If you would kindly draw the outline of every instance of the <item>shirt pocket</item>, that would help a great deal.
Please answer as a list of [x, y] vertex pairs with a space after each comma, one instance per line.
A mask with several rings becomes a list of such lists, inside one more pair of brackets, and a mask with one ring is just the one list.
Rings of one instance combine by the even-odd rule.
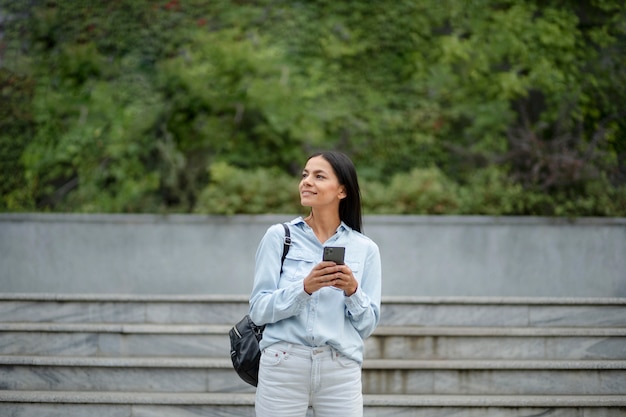
[[356, 279], [360, 281], [361, 271], [361, 262], [348, 259], [346, 259], [345, 263], [351, 270]]
[[281, 281], [284, 280], [289, 282], [302, 281], [310, 272], [315, 264], [315, 256], [311, 253], [306, 251], [295, 249], [291, 249], [286, 256], [283, 265], [283, 272], [281, 276]]

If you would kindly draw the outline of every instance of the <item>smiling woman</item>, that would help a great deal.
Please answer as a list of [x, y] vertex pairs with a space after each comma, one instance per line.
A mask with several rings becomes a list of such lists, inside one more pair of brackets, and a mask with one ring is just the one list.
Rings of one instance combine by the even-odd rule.
[[[311, 209], [307, 218], [298, 217], [290, 222], [291, 246], [281, 267], [281, 257], [283, 245], [283, 227], [278, 223], [268, 229], [257, 250], [254, 286], [250, 300], [250, 316], [256, 324], [266, 326], [260, 345], [262, 351], [255, 405], [256, 416], [305, 416], [310, 405], [318, 416], [363, 416], [361, 375], [364, 341], [375, 329], [380, 319], [381, 277], [380, 251], [374, 242], [361, 233], [362, 228], [360, 191], [355, 167], [347, 156], [338, 152], [325, 152], [310, 156], [303, 170], [299, 188], [301, 204]], [[328, 246], [345, 248], [345, 262], [341, 264], [323, 260], [323, 250]]]
[[[345, 186], [340, 184], [329, 162], [320, 155], [309, 158], [303, 173], [300, 188], [301, 204], [306, 207], [312, 207], [311, 213], [305, 220], [312, 224], [315, 220], [313, 216], [314, 212], [319, 216], [333, 223], [339, 223], [339, 206], [341, 202], [346, 196]], [[330, 236], [329, 234], [318, 235], [319, 241], [326, 241]], [[327, 232], [334, 234], [332, 226], [329, 230], [315, 230], [321, 233]]]
[[[302, 200], [302, 191], [311, 191], [311, 189], [302, 187], [311, 183], [305, 180], [309, 177], [313, 176], [317, 181], [313, 181], [313, 186], [330, 182], [336, 181], [340, 188], [336, 190], [339, 203], [339, 218], [356, 231], [362, 232], [362, 219], [361, 196], [357, 173], [353, 163], [345, 154], [338, 152], [326, 152], [312, 155], [308, 160], [305, 168], [303, 172], [302, 179], [300, 184], [301, 202], [303, 206], [312, 208], [310, 217], [312, 217], [315, 210], [312, 205], [308, 204]], [[313, 174], [307, 174], [312, 170]]]

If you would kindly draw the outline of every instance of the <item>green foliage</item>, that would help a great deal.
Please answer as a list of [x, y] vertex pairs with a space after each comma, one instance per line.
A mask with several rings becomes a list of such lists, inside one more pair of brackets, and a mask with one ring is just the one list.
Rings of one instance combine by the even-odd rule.
[[156, 209], [154, 205], [145, 207], [146, 191], [158, 189], [158, 178], [146, 163], [156, 148], [151, 133], [154, 123], [159, 114], [161, 105], [158, 97], [146, 82], [138, 77], [130, 77], [121, 71], [117, 77], [107, 81], [92, 79], [74, 86], [66, 85], [62, 88], [37, 91], [33, 100], [38, 129], [22, 157], [26, 172], [32, 173], [29, 182], [31, 193], [38, 196], [38, 207], [89, 212], [100, 211], [140, 211], [147, 208]]
[[[476, 171], [465, 185], [460, 186], [449, 179], [437, 168], [415, 169], [408, 173], [400, 173], [393, 176], [389, 183], [365, 180], [361, 181], [364, 214], [413, 214], [434, 215], [438, 214], [455, 215], [543, 215], [571, 217], [576, 216], [621, 216], [626, 205], [626, 187], [613, 188], [607, 180], [591, 182], [581, 195], [570, 195], [566, 193], [551, 195], [536, 190], [528, 191], [521, 186], [503, 178], [495, 167]], [[201, 193], [195, 208], [195, 213], [212, 214], [253, 214], [272, 213], [305, 214], [308, 209], [300, 206], [298, 196], [298, 178], [287, 174], [276, 168], [258, 168], [253, 170], [237, 168], [224, 162], [212, 164], [209, 173], [211, 180]]]
[[306, 2], [169, 0], [123, 0], [111, 2], [55, 1], [19, 2], [0, 0], [2, 44], [0, 48], [0, 211], [38, 210], [92, 212], [183, 212], [228, 213], [299, 212], [295, 177], [308, 154], [317, 149], [339, 149], [351, 155], [361, 175], [366, 213], [626, 216], [626, 150], [626, 75], [626, 7], [623, 2], [590, 0], [579, 2], [505, 0], [353, 2], [319, 0]]
[[388, 185], [375, 182], [363, 182], [363, 191], [364, 209], [365, 213], [392, 214], [448, 214], [457, 212], [459, 203], [457, 186], [436, 168], [428, 169], [415, 169], [408, 173], [396, 174]]
[[195, 211], [199, 213], [225, 214], [229, 215], [243, 213], [253, 214], [274, 213], [289, 213], [298, 212], [299, 202], [299, 196], [297, 190], [297, 180], [274, 168], [259, 168], [252, 170], [245, 170], [231, 166], [224, 162], [220, 162], [212, 165], [210, 169], [210, 176], [211, 180], [208, 186], [202, 190], [196, 206]]
[[300, 115], [297, 104], [297, 93], [282, 77], [290, 70], [281, 60], [281, 52], [257, 36], [252, 42], [241, 42], [240, 38], [246, 35], [238, 29], [215, 32], [200, 32], [194, 35], [181, 55], [164, 61], [160, 69], [162, 87], [169, 103], [167, 117], [167, 128], [178, 140], [178, 146], [183, 152], [204, 150], [210, 159], [219, 158], [243, 167], [279, 165], [288, 162], [293, 155], [298, 143], [290, 139], [292, 130], [297, 129], [297, 121]]
[[2, 198], [0, 202], [0, 208], [11, 210], [30, 209], [33, 205], [28, 195], [22, 191], [26, 183], [25, 173], [20, 163], [21, 156], [28, 144], [28, 140], [33, 131], [33, 115], [29, 105], [32, 98], [34, 86], [33, 80], [25, 76], [20, 76], [5, 69], [0, 68], [0, 194]]

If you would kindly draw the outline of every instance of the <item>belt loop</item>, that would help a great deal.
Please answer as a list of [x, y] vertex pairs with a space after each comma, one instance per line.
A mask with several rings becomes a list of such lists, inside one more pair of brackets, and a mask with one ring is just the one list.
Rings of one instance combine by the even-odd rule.
[[286, 351], [284, 353], [284, 357], [286, 360], [289, 356], [293, 347], [293, 344], [289, 343], [287, 346]]
[[330, 350], [332, 361], [335, 361], [338, 356], [339, 356], [339, 352], [334, 348], [331, 346], [330, 345]]

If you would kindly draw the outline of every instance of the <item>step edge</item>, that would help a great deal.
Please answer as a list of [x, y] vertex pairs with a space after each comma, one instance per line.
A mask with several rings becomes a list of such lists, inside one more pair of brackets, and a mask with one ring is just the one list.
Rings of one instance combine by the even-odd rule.
[[[474, 359], [440, 360], [394, 359], [366, 359], [363, 364], [363, 370], [390, 370], [441, 369], [485, 370], [569, 370], [573, 371], [586, 370], [626, 370], [626, 360], [538, 360], [534, 359], [524, 360], [517, 359], [513, 360], [501, 359], [494, 360]], [[0, 355], [0, 366], [74, 367], [115, 368], [125, 367], [146, 368], [196, 368], [219, 369], [232, 369], [232, 363], [229, 357], [219, 358], [158, 356], [158, 357], [85, 357], [61, 356], [12, 355]]]
[[232, 369], [232, 362], [230, 358], [226, 356], [224, 358], [214, 357], [190, 357], [158, 356], [152, 357], [146, 356], [142, 357], [138, 356], [134, 357], [130, 356], [124, 357], [100, 357], [56, 356], [20, 355], [0, 355], [0, 366], [30, 366], [53, 367], [81, 367], [104, 368], [192, 368], [215, 369]]
[[580, 371], [603, 370], [626, 370], [626, 360], [539, 360], [535, 359], [521, 360], [496, 359], [492, 360], [478, 359], [436, 360], [394, 359], [370, 359], [363, 362], [363, 369], [370, 370], [416, 370], [420, 369], [431, 370], [493, 370], [544, 371]]
[[[619, 395], [458, 395], [363, 395], [364, 407], [437, 407], [441, 406], [454, 407], [565, 407], [626, 407], [626, 397]], [[35, 403], [66, 404], [104, 404], [163, 405], [215, 405], [254, 406], [255, 393], [170, 393], [112, 392], [48, 391], [0, 391], [0, 403]]]
[[[573, 327], [473, 326], [415, 326], [411, 325], [403, 326], [389, 326], [381, 325], [374, 331], [373, 336], [383, 337], [388, 336], [474, 336], [495, 337], [504, 336], [535, 337], [539, 336], [556, 337], [560, 336], [583, 337], [626, 336], [626, 327], [613, 326], [601, 327], [591, 327], [587, 326]], [[16, 332], [85, 333], [89, 332], [98, 333], [146, 334], [222, 334], [227, 335], [232, 325], [226, 324], [144, 323], [98, 323], [34, 322], [0, 322], [0, 332]]]
[[577, 395], [484, 395], [364, 395], [364, 403], [371, 407], [376, 406], [422, 407], [435, 406], [462, 407], [588, 407], [621, 407], [626, 405], [626, 397], [619, 395], [585, 395], [581, 396]]
[[61, 333], [109, 333], [132, 334], [223, 334], [227, 335], [232, 325], [222, 324], [211, 324], [159, 323], [77, 323], [73, 322], [69, 323], [61, 322], [0, 322], [0, 331], [5, 332], [38, 332]]
[[0, 293], [0, 302], [7, 301], [50, 302], [69, 302], [88, 303], [92, 302], [107, 303], [201, 303], [249, 303], [249, 295], [237, 294], [138, 294], [116, 293], [19, 293]]
[[[221, 303], [249, 303], [249, 294], [133, 294], [111, 293], [0, 293], [0, 301], [31, 301], [54, 302], [143, 302], [166, 303], [170, 302], [187, 303], [202, 303], [206, 302]], [[584, 305], [619, 305], [626, 306], [626, 297], [530, 297], [508, 296], [382, 296], [382, 304], [421, 304], [434, 305], [445, 304], [460, 305], [548, 305], [561, 306]]]
[[582, 326], [558, 327], [503, 326], [416, 326], [412, 325], [402, 326], [388, 326], [384, 325], [378, 327], [372, 336], [489, 336], [603, 336], [626, 336], [626, 327], [614, 326], [598, 327]]

